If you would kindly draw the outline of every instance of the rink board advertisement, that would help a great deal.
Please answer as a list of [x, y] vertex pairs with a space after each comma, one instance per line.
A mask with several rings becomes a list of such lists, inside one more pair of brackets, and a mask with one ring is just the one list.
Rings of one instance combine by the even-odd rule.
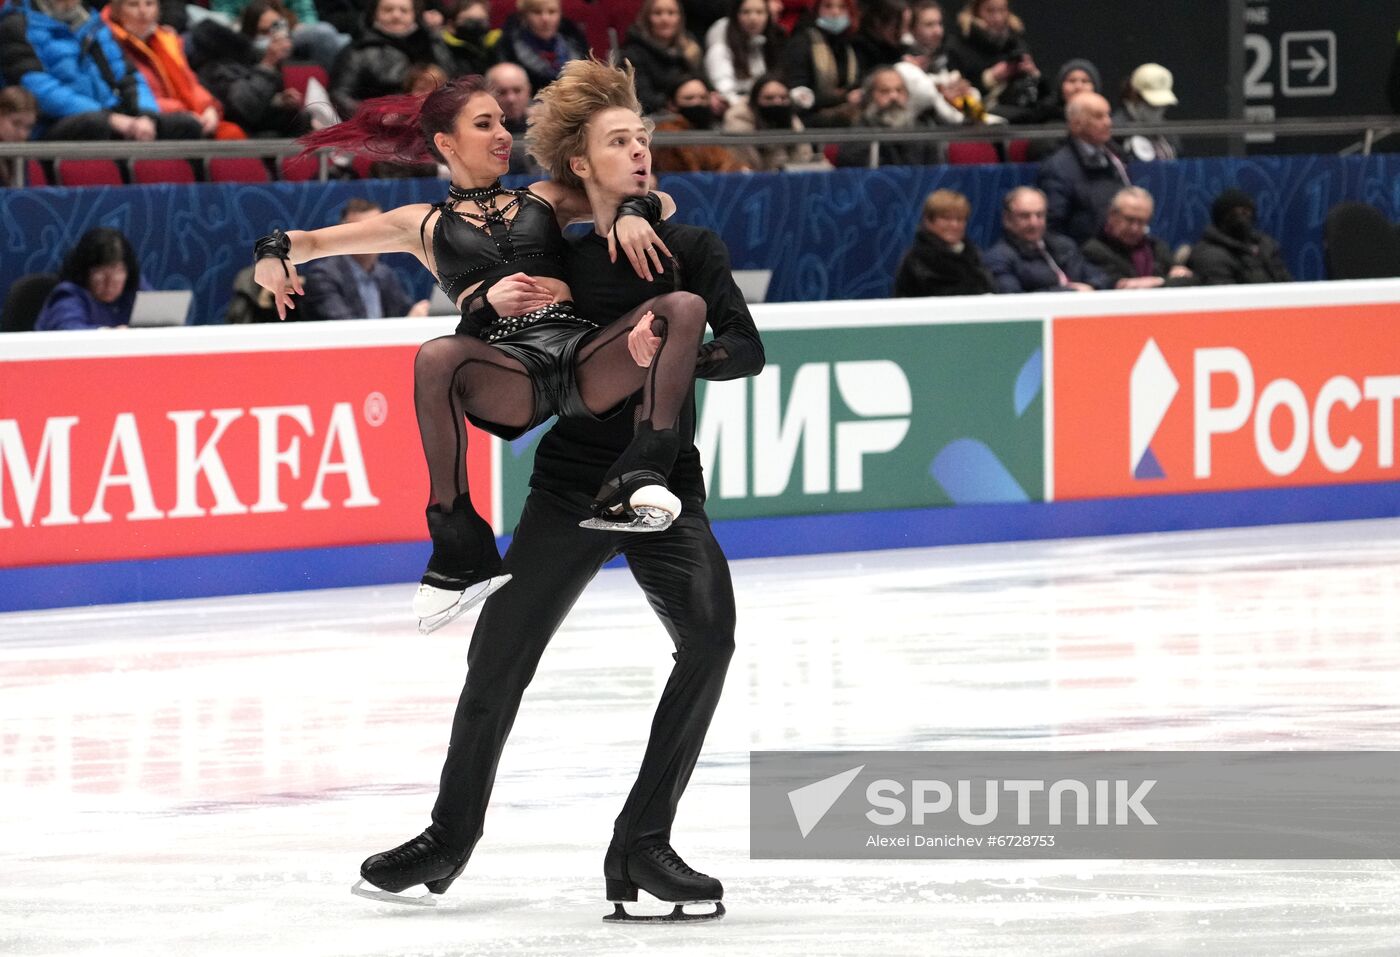
[[1378, 304], [1288, 307], [1211, 312], [1059, 318], [1054, 321], [1055, 497], [1060, 500], [1393, 481], [1400, 476], [1395, 457], [1396, 404], [1400, 394], [1400, 302]]
[[[32, 360], [0, 363], [0, 568], [411, 541], [422, 539], [427, 480], [415, 426], [412, 385], [413, 346]], [[490, 446], [479, 432], [468, 449], [478, 507], [491, 515]]]
[[[717, 538], [732, 558], [1400, 515], [1394, 435], [1400, 387], [1400, 281], [1371, 282], [895, 301], [768, 304], [754, 307], [768, 362], [757, 378], [697, 385], [697, 435]], [[423, 513], [429, 491], [414, 415], [412, 365], [418, 345], [451, 329], [444, 319], [5, 335], [0, 352], [0, 610], [416, 581], [429, 553]], [[506, 444], [469, 429], [467, 462], [475, 504], [508, 537], [524, 500], [538, 432]]]
[[[697, 442], [707, 483], [707, 514], [717, 520], [974, 504], [1023, 503], [1043, 498], [1042, 322], [1025, 321], [879, 327], [764, 331], [766, 365], [759, 377], [697, 384]], [[503, 463], [502, 506], [507, 527], [518, 514], [527, 489], [536, 435], [512, 445]]]

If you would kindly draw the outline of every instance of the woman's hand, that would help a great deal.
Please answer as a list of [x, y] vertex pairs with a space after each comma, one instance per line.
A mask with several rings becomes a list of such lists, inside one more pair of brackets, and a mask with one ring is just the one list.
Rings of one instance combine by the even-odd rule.
[[273, 258], [265, 258], [257, 261], [254, 270], [254, 279], [257, 284], [271, 293], [280, 319], [285, 319], [287, 309], [296, 309], [292, 294], [305, 295], [302, 281], [294, 266], [282, 260]]
[[199, 119], [203, 133], [207, 136], [213, 136], [218, 128], [221, 118], [217, 108], [211, 105], [199, 114]]
[[554, 302], [554, 296], [534, 278], [522, 273], [517, 273], [506, 277], [492, 285], [485, 296], [500, 317], [513, 317], [522, 316], [546, 307]]
[[608, 233], [608, 245], [610, 261], [616, 263], [619, 246], [625, 254], [638, 276], [647, 281], [652, 281], [652, 268], [658, 274], [664, 273], [661, 255], [672, 259], [672, 254], [647, 220], [640, 216], [628, 215], [616, 218], [613, 229]]
[[645, 368], [650, 366], [662, 342], [661, 338], [653, 334], [651, 328], [653, 313], [648, 310], [628, 334], [628, 345], [630, 353], [639, 366]]

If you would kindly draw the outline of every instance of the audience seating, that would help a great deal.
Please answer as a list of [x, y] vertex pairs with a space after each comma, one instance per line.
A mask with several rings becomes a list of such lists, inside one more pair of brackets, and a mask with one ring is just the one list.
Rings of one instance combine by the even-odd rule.
[[1000, 156], [995, 145], [989, 142], [969, 141], [949, 143], [946, 162], [953, 165], [972, 165], [995, 164], [1000, 163]]
[[58, 184], [62, 186], [78, 187], [116, 185], [123, 185], [124, 181], [118, 163], [109, 159], [58, 159], [56, 163], [56, 173]]
[[0, 332], [14, 332], [33, 331], [35, 322], [47, 298], [59, 281], [59, 276], [49, 273], [38, 273], [22, 277], [13, 283], [6, 296], [3, 308], [0, 312]]
[[34, 186], [49, 186], [49, 179], [41, 162], [31, 159], [26, 162], [25, 180], [27, 185]]
[[305, 97], [309, 81], [314, 78], [328, 91], [330, 84], [329, 77], [326, 70], [318, 64], [307, 62], [293, 62], [289, 61], [282, 64], [281, 70], [284, 86], [289, 89], [295, 89]]
[[189, 162], [183, 159], [146, 159], [133, 161], [131, 165], [132, 181], [139, 184], [172, 183], [194, 183], [196, 179], [195, 173]]
[[1008, 162], [1017, 163], [1024, 163], [1029, 161], [1029, 155], [1030, 141], [1025, 139], [1018, 139], [1010, 141], [1007, 145], [1007, 158]]
[[215, 182], [265, 183], [270, 181], [271, 177], [266, 166], [261, 159], [250, 157], [223, 157], [207, 160], [208, 179]]

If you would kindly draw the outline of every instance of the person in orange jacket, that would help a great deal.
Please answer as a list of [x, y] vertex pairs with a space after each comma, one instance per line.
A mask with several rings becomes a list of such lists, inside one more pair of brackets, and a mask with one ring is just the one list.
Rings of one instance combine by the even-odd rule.
[[198, 80], [186, 59], [181, 38], [172, 28], [159, 24], [159, 0], [113, 0], [102, 10], [102, 15], [126, 55], [145, 78], [162, 113], [187, 112], [198, 118], [206, 138], [225, 139], [246, 139], [246, 134], [240, 127], [223, 119], [223, 107]]

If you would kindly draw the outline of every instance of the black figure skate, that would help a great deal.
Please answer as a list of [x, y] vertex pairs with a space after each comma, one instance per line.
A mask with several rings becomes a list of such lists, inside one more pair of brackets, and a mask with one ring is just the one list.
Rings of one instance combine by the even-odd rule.
[[679, 446], [679, 435], [674, 429], [654, 430], [648, 422], [641, 422], [632, 441], [609, 471], [592, 505], [593, 517], [579, 523], [584, 528], [629, 532], [653, 532], [667, 529], [681, 513], [681, 502], [666, 486], [667, 477], [675, 461]]
[[[657, 844], [625, 855], [615, 847], [610, 848], [605, 860], [605, 871], [607, 899], [615, 905], [614, 913], [604, 917], [605, 921], [649, 923], [672, 923], [717, 920], [725, 915], [722, 882], [689, 868], [669, 844]], [[639, 889], [664, 902], [675, 905], [670, 914], [654, 915], [630, 914], [622, 904], [637, 901]], [[699, 913], [688, 913], [684, 908], [691, 905], [710, 905], [712, 909]]]
[[476, 513], [466, 493], [454, 500], [451, 512], [444, 513], [440, 505], [429, 506], [426, 515], [433, 546], [433, 552], [413, 601], [413, 612], [418, 617], [420, 633], [427, 634], [441, 628], [484, 600], [510, 580], [510, 575], [501, 573], [502, 564], [491, 526]]
[[[364, 861], [361, 868], [361, 879], [350, 888], [356, 896], [386, 902], [430, 907], [436, 905], [435, 896], [445, 892], [466, 867], [467, 852], [453, 852], [426, 831], [417, 837], [391, 850], [373, 855]], [[428, 892], [419, 896], [405, 895], [402, 891], [419, 885], [425, 886]]]

